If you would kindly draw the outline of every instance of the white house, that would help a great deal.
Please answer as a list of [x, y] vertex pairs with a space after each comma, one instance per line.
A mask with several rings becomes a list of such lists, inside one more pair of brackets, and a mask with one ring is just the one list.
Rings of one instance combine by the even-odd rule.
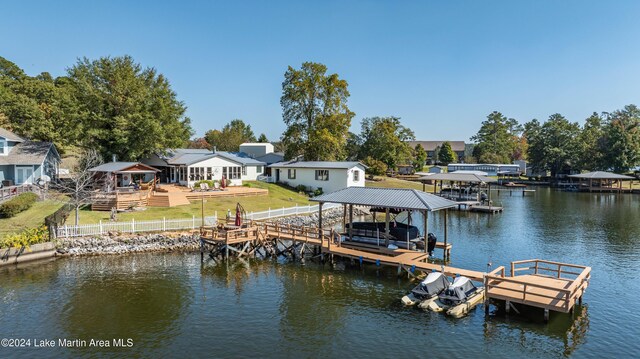
[[3, 185], [15, 185], [36, 183], [41, 179], [47, 179], [52, 180], [57, 178], [60, 161], [60, 157], [53, 143], [47, 142], [39, 142], [26, 140], [6, 129], [0, 128], [0, 180]]
[[155, 154], [141, 161], [143, 163], [156, 168], [160, 170], [160, 181], [164, 183], [177, 183], [183, 185], [192, 185], [199, 180], [220, 180], [224, 177], [233, 185], [242, 185], [242, 180], [255, 181], [264, 171], [266, 164], [242, 154], [219, 151], [215, 152], [204, 149], [171, 149], [162, 154]]
[[276, 163], [269, 166], [272, 171], [272, 177], [275, 182], [286, 184], [292, 187], [304, 186], [310, 190], [321, 188], [324, 193], [330, 193], [348, 187], [365, 187], [365, 174], [366, 166], [358, 162], [338, 162], [316, 161], [290, 161]]
[[274, 153], [274, 146], [270, 143], [242, 143], [239, 147], [239, 151], [246, 154], [250, 157], [255, 158], [263, 156], [270, 153]]

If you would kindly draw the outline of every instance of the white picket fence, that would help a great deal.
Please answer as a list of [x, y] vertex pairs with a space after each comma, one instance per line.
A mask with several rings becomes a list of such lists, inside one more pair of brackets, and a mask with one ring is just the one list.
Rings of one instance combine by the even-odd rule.
[[[148, 232], [157, 232], [181, 230], [194, 230], [202, 225], [202, 218], [194, 216], [192, 218], [182, 219], [166, 219], [139, 221], [132, 219], [131, 221], [105, 222], [100, 221], [96, 224], [65, 225], [57, 228], [56, 236], [65, 238], [100, 235], [111, 232], [127, 233]], [[273, 218], [309, 213], [318, 211], [318, 205], [297, 206], [297, 205], [293, 207], [286, 207], [257, 212], [248, 212], [246, 217], [250, 220], [263, 220]], [[218, 218], [217, 211], [214, 216], [205, 217], [204, 222], [206, 226], [216, 225]], [[327, 204], [322, 209], [330, 209], [339, 205], [334, 204]]]

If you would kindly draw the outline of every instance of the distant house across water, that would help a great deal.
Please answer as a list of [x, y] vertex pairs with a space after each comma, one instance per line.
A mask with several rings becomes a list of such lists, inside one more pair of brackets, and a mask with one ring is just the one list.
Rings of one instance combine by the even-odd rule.
[[449, 142], [459, 161], [463, 161], [465, 157], [465, 141], [448, 141], [445, 140], [441, 141], [408, 141], [407, 143], [414, 149], [419, 143], [427, 153], [427, 164], [434, 164], [437, 160], [437, 152], [444, 142]]

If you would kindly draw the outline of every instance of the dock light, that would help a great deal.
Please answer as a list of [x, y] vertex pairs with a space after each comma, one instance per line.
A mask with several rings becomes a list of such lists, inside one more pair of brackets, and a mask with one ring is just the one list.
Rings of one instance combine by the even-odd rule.
[[376, 266], [380, 266], [380, 261], [378, 258], [376, 261]]

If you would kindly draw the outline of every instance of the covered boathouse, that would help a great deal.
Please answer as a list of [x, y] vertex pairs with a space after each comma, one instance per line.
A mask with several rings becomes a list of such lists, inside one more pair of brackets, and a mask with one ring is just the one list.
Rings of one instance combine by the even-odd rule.
[[[348, 240], [351, 245], [355, 244], [353, 240], [355, 236], [384, 239], [384, 244], [388, 246], [388, 240], [391, 236], [391, 215], [407, 211], [407, 226], [420, 221], [422, 225], [422, 242], [419, 247], [423, 247], [425, 252], [428, 252], [428, 214], [435, 211], [444, 210], [444, 243], [440, 246], [444, 251], [445, 259], [449, 257], [451, 246], [448, 242], [447, 223], [447, 209], [457, 206], [456, 202], [437, 196], [413, 189], [380, 188], [364, 187], [349, 187], [333, 192], [315, 197], [309, 200], [319, 203], [319, 228], [323, 228], [322, 217], [323, 204], [328, 203], [341, 204], [343, 208], [343, 229], [347, 229], [343, 235], [345, 240]], [[354, 228], [353, 218], [354, 214], [354, 206], [367, 208], [373, 215], [375, 224], [375, 213], [384, 212], [384, 226], [381, 233], [377, 226], [375, 231], [365, 231]], [[406, 250], [412, 248], [407, 242]], [[409, 231], [405, 241], [409, 242]], [[403, 238], [395, 238], [399, 241], [405, 240]], [[415, 213], [418, 213], [420, 218], [416, 218]], [[362, 245], [358, 247], [368, 247]]]
[[[592, 172], [568, 176], [570, 179], [578, 181], [577, 188], [578, 191], [589, 192], [631, 192], [633, 184], [634, 177], [608, 172], [600, 171]], [[628, 188], [624, 188], [623, 183], [625, 181], [629, 181], [629, 185]]]

